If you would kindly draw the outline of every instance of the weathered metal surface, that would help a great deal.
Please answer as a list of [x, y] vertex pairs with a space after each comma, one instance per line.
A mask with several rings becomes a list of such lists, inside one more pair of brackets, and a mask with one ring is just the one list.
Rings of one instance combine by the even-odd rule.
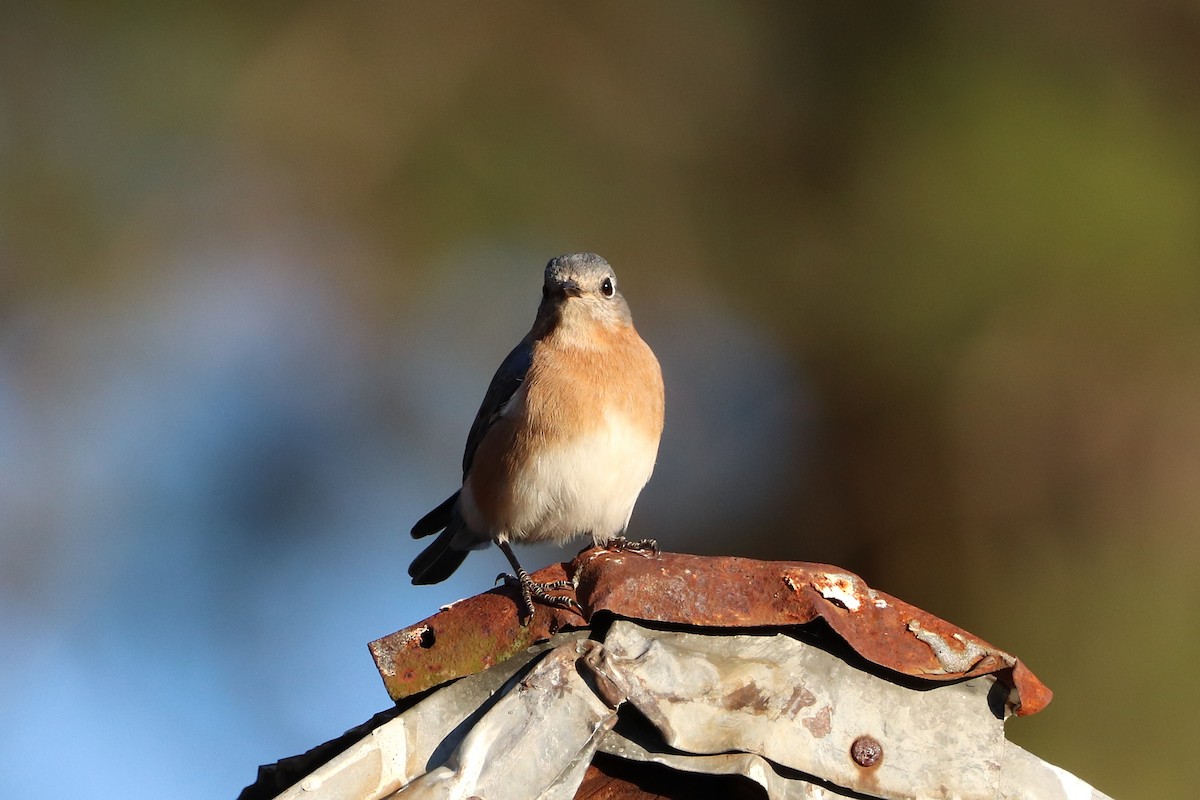
[[[780, 766], [754, 753], [685, 753], [654, 744], [654, 734], [631, 738], [613, 729], [600, 743], [600, 752], [617, 756], [631, 763], [659, 764], [684, 775], [730, 776], [739, 775], [759, 785], [753, 796], [761, 798], [763, 788], [771, 800], [823, 800], [829, 798], [858, 798], [863, 797], [852, 789], [837, 787], [829, 783], [818, 783], [809, 776]], [[723, 796], [712, 792], [695, 792], [689, 796]]]
[[582, 637], [583, 633], [559, 634], [546, 642], [521, 652], [495, 667], [466, 677], [444, 690], [432, 693], [396, 717], [375, 728], [354, 744], [279, 795], [279, 800], [299, 800], [303, 798], [328, 798], [332, 800], [377, 800], [391, 795], [405, 785], [428, 771], [431, 763], [440, 764], [471, 728], [466, 722], [489, 707], [494, 698], [502, 697], [523, 676], [529, 664], [544, 652]]
[[[519, 595], [514, 589], [504, 586], [452, 604], [427, 619], [370, 643], [369, 648], [389, 695], [397, 701], [450, 680], [481, 671], [504, 661], [516, 653], [565, 629], [585, 625], [586, 621], [573, 611], [538, 605], [528, 625], [521, 625]], [[565, 564], [554, 564], [532, 575], [539, 583], [566, 579]]]
[[731, 628], [799, 625], [822, 619], [864, 659], [901, 674], [938, 681], [954, 680], [996, 673], [1013, 690], [1007, 702], [1018, 715], [1034, 714], [1048, 704], [1053, 694], [1018, 659], [959, 628], [886, 593], [870, 588], [860, 577], [834, 566], [801, 562], [770, 562], [730, 557], [706, 557], [673, 553], [643, 554], [593, 549], [581, 553], [571, 565], [579, 601], [590, 614], [606, 610], [623, 617], [680, 624]]
[[491, 800], [569, 800], [574, 796], [603, 733], [616, 723], [617, 711], [592, 692], [576, 667], [576, 661], [602, 646], [596, 641], [580, 640], [555, 647], [533, 670], [475, 722], [445, 763], [435, 766], [395, 794], [399, 798], [456, 798], [479, 797]]
[[[815, 782], [802, 773], [786, 770], [761, 756], [748, 753], [692, 754], [661, 747], [644, 747], [638, 740], [624, 737], [619, 729], [606, 733], [598, 752], [618, 756], [625, 761], [657, 764], [685, 775], [701, 776], [742, 775], [762, 787], [770, 800], [827, 800], [846, 797], [863, 798], [863, 794], [851, 789], [823, 782]], [[1013, 743], [1004, 741], [999, 763], [1000, 785], [995, 800], [1112, 800], [1108, 796], [1071, 774], [1034, 756]], [[590, 788], [586, 778], [577, 797], [601, 800], [623, 800], [656, 796], [637, 792], [635, 787], [620, 782], [607, 793], [612, 784], [594, 775]], [[689, 793], [673, 796], [728, 796], [728, 792], [716, 794], [709, 786], [706, 792], [701, 787]], [[955, 784], [949, 784], [943, 797], [958, 797]], [[610, 766], [607, 770], [620, 774], [622, 770]], [[591, 789], [594, 794], [584, 795], [584, 787]]]
[[[928, 691], [913, 691], [859, 669], [823, 650], [782, 634], [754, 635], [713, 635], [649, 629], [619, 620], [612, 625], [602, 644], [585, 655], [582, 664], [613, 686], [652, 724], [663, 742], [678, 751], [701, 754], [738, 752], [760, 755], [771, 762], [844, 787], [884, 798], [938, 797], [951, 785], [954, 797], [994, 799], [998, 793], [1004, 724], [989, 709], [988, 696], [996, 678], [988, 676], [942, 685]], [[865, 738], [873, 739], [880, 754], [865, 767], [854, 760], [855, 743]]]
[[1112, 800], [1108, 796], [1092, 787], [1074, 775], [1041, 759], [1010, 742], [1007, 741], [1002, 763], [1000, 792], [998, 796], [1000, 800]]
[[[762, 789], [773, 800], [822, 800], [826, 798], [861, 797], [855, 790], [815, 782], [801, 773], [787, 771], [760, 755], [749, 753], [696, 754], [677, 751], [653, 744], [643, 745], [641, 740], [630, 738], [617, 731], [607, 733], [599, 748], [600, 752], [620, 757], [627, 762], [657, 764], [683, 775], [702, 776], [741, 776], [758, 785], [759, 790], [753, 793], [753, 797], [762, 797]], [[712, 791], [697, 790], [689, 796], [708, 797], [725, 796]]]
[[[730, 557], [707, 557], [669, 553], [645, 553], [591, 548], [568, 564], [553, 565], [535, 574], [536, 581], [551, 581], [571, 576], [577, 588], [576, 595], [588, 616], [604, 610], [625, 618], [697, 626], [739, 628], [803, 625], [821, 618], [863, 658], [886, 669], [925, 680], [946, 681], [996, 673], [1012, 691], [1006, 699], [1011, 710], [1023, 716], [1042, 710], [1053, 694], [1017, 658], [935, 616], [865, 584], [858, 576], [832, 566], [800, 562], [772, 562]], [[390, 696], [397, 700], [452, 679], [484, 669], [564, 628], [587, 624], [575, 612], [538, 605], [530, 624], [522, 627], [515, 591], [502, 587], [455, 604], [424, 621], [371, 643], [370, 648]]]
[[833, 653], [802, 636], [756, 628], [739, 633], [652, 627], [627, 619], [611, 619], [598, 628], [562, 634], [499, 665], [430, 692], [284, 794], [285, 800], [378, 800], [389, 797], [565, 800], [577, 796], [618, 799], [660, 796], [766, 796], [775, 800], [826, 800], [844, 797], [953, 797], [968, 800], [1108, 800], [1085, 783], [1006, 742], [993, 691], [1001, 687], [997, 674], [926, 685]]

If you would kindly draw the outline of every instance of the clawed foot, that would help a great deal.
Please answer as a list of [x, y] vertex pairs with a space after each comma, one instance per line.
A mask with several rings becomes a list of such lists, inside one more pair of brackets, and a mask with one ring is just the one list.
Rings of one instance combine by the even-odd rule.
[[659, 551], [656, 540], [652, 539], [630, 540], [622, 536], [617, 536], [607, 542], [605, 548], [611, 550], [633, 552], [648, 556], [657, 555]]
[[524, 569], [518, 568], [516, 577], [505, 572], [497, 576], [497, 581], [503, 580], [510, 585], [516, 584], [521, 593], [524, 608], [527, 614], [526, 622], [534, 616], [534, 600], [544, 605], [570, 610], [584, 616], [583, 609], [572, 596], [550, 594], [554, 591], [574, 590], [574, 584], [568, 580], [561, 580], [549, 582], [534, 582]]

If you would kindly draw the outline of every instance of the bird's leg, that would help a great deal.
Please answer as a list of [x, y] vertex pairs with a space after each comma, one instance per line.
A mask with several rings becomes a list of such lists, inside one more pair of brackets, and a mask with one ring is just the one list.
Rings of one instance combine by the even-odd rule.
[[[515, 581], [520, 587], [524, 608], [528, 614], [527, 619], [531, 619], [534, 613], [534, 599], [545, 605], [571, 610], [583, 616], [583, 609], [573, 597], [550, 594], [550, 591], [562, 590], [573, 588], [572, 581], [564, 580], [542, 583], [534, 582], [517, 560], [508, 542], [497, 542], [498, 546], [503, 552], [516, 573]], [[512, 576], [504, 575], [505, 580], [514, 580]]]

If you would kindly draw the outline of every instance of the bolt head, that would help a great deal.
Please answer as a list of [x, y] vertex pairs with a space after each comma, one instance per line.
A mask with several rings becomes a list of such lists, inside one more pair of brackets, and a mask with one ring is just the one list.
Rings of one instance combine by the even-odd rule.
[[850, 751], [851, 758], [858, 765], [865, 768], [876, 766], [883, 758], [883, 748], [879, 741], [868, 735], [864, 735], [857, 738], [852, 744]]

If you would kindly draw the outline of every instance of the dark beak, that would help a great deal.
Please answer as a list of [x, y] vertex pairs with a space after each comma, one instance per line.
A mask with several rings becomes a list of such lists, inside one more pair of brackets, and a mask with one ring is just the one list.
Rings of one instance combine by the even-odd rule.
[[583, 295], [583, 291], [575, 281], [569, 280], [563, 280], [559, 285], [561, 293], [566, 297], [580, 297]]

